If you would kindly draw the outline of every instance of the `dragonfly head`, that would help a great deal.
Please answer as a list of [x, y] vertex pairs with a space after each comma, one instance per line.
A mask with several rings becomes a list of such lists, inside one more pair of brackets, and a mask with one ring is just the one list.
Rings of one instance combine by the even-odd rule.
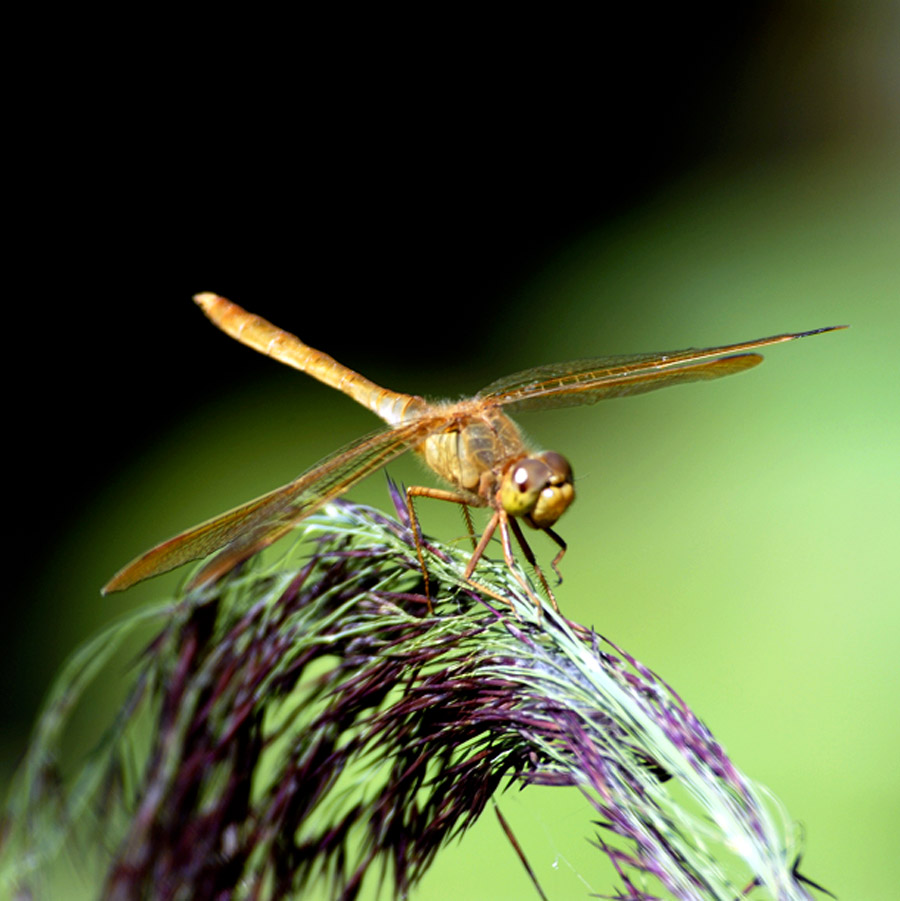
[[528, 524], [538, 529], [551, 528], [574, 499], [573, 477], [570, 463], [561, 455], [554, 452], [544, 452], [535, 456], [521, 459], [508, 468], [502, 477], [500, 489], [500, 502], [507, 514], [523, 517]]

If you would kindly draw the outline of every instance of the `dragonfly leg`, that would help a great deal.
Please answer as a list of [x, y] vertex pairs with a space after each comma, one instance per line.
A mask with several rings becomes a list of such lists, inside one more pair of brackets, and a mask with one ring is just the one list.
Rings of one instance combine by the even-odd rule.
[[[411, 486], [406, 489], [407, 505], [416, 546], [418, 562], [424, 578], [426, 598], [431, 612], [430, 583], [425, 564], [423, 551], [424, 543], [414, 505], [413, 497], [427, 497], [459, 504], [463, 509], [470, 538], [473, 542], [474, 550], [463, 574], [465, 580], [491, 596], [508, 604], [518, 616], [517, 611], [508, 599], [500, 597], [472, 578], [477, 565], [499, 525], [505, 562], [526, 593], [534, 599], [540, 616], [541, 601], [517, 572], [509, 534], [510, 518], [503, 512], [496, 509], [477, 543], [469, 509], [471, 500], [448, 490], [419, 486]], [[558, 611], [558, 605], [551, 589], [517, 523], [512, 519], [513, 529], [529, 564], [533, 567], [554, 608]]]
[[[558, 604], [546, 578], [536, 560], [535, 556], [522, 531], [521, 527], [516, 519], [510, 518], [509, 523], [527, 561], [534, 571], [546, 593], [554, 609], [559, 612]], [[557, 558], [555, 558], [552, 565], [558, 576], [559, 574], [556, 567]]]
[[510, 535], [510, 524], [526, 555], [526, 558], [540, 578], [541, 582], [552, 602], [555, 609], [559, 610], [556, 601], [538, 565], [530, 548], [525, 541], [517, 522], [504, 512], [498, 512], [502, 546], [506, 564], [512, 574], [522, 587], [526, 594], [535, 604], [539, 622], [542, 615], [542, 601], [520, 574], [515, 562]]
[[[407, 502], [411, 517], [414, 522], [414, 534], [417, 544], [417, 554], [425, 581], [427, 595], [429, 583], [422, 552], [422, 544], [419, 539], [418, 524], [412, 506], [414, 496], [429, 497], [461, 504], [466, 515], [467, 522], [470, 526], [470, 534], [475, 548], [462, 577], [475, 588], [512, 608], [514, 614], [518, 617], [518, 613], [510, 601], [472, 578], [477, 563], [483, 554], [500, 521], [500, 514], [495, 512], [485, 529], [479, 541], [475, 542], [475, 531], [471, 526], [470, 501], [447, 490], [414, 486], [407, 489]], [[512, 558], [505, 554], [507, 562]]]
[[423, 551], [424, 543], [421, 533], [421, 528], [415, 510], [413, 497], [424, 497], [456, 503], [462, 506], [470, 539], [473, 544], [473, 548], [477, 549], [475, 534], [469, 507], [469, 500], [449, 490], [419, 486], [411, 486], [406, 489], [407, 508], [416, 548], [418, 563], [423, 575], [426, 597], [429, 613], [433, 613], [430, 592], [430, 581], [425, 564]]
[[567, 544], [564, 539], [548, 526], [542, 530], [560, 547], [559, 551], [551, 562], [551, 566], [555, 573], [558, 579], [557, 584], [561, 584], [563, 580], [560, 572], [558, 568], [559, 563], [567, 551]]
[[483, 533], [480, 540], [476, 546], [464, 573], [464, 578], [470, 582], [478, 561], [483, 554], [500, 521], [500, 514], [495, 511]]
[[474, 528], [469, 504], [463, 502], [462, 509], [466, 524], [468, 533], [473, 547], [473, 551], [477, 549], [478, 542]]
[[507, 598], [500, 595], [472, 578], [477, 562], [482, 556], [498, 525], [501, 527], [501, 535], [505, 535], [504, 558], [511, 571], [529, 594], [529, 589], [513, 568], [511, 553], [507, 553], [509, 543], [503, 517], [506, 516], [499, 511], [495, 511], [484, 531], [470, 559], [464, 572], [463, 577], [475, 587], [490, 596], [509, 606], [512, 610], [517, 619], [522, 619], [512, 602]]

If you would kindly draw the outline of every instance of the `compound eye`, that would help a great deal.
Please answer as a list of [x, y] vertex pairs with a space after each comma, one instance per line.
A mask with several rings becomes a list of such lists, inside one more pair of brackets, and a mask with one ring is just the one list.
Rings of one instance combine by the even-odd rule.
[[557, 452], [548, 451], [540, 454], [539, 457], [548, 467], [550, 474], [550, 484], [556, 484], [571, 483], [573, 480], [573, 473], [570, 465], [567, 459]]
[[548, 478], [532, 509], [526, 516], [526, 521], [536, 528], [551, 528], [574, 500], [573, 476], [570, 464], [563, 456], [555, 452], [546, 452], [539, 455], [547, 468]]
[[513, 470], [512, 480], [520, 492], [525, 493], [537, 492], [547, 481], [549, 474], [547, 465], [537, 458], [527, 458], [517, 463]]
[[542, 460], [535, 458], [525, 458], [512, 466], [503, 477], [500, 492], [500, 500], [505, 511], [511, 516], [524, 516], [532, 510], [538, 500], [540, 493], [547, 485], [551, 475], [549, 468]]

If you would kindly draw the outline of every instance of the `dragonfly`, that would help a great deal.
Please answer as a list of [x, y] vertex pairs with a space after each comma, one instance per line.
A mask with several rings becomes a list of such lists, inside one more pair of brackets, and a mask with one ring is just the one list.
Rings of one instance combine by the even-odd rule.
[[[146, 579], [214, 554], [187, 583], [186, 590], [208, 586], [292, 530], [299, 522], [409, 450], [417, 452], [449, 488], [411, 486], [406, 489], [407, 507], [414, 536], [419, 534], [413, 500], [422, 496], [461, 504], [474, 549], [462, 577], [471, 583], [477, 563], [498, 530], [505, 562], [516, 573], [511, 536], [515, 538], [555, 607], [556, 600], [518, 522], [545, 533], [560, 548], [552, 563], [555, 573], [568, 545], [552, 528], [575, 499], [573, 470], [566, 458], [556, 451], [532, 451], [509, 414], [590, 404], [603, 399], [636, 395], [674, 385], [714, 379], [752, 369], [764, 359], [755, 349], [846, 327], [834, 326], [709, 348], [603, 357], [535, 367], [495, 381], [472, 397], [456, 402], [429, 402], [422, 397], [385, 389], [286, 332], [217, 294], [201, 292], [193, 299], [217, 327], [238, 341], [278, 361], [302, 371], [349, 396], [379, 416], [387, 425], [328, 455], [291, 482], [168, 539], [129, 562], [102, 589], [104, 594], [122, 590]], [[489, 508], [490, 520], [477, 541], [468, 508]], [[430, 611], [427, 570], [419, 537], [415, 541]]]

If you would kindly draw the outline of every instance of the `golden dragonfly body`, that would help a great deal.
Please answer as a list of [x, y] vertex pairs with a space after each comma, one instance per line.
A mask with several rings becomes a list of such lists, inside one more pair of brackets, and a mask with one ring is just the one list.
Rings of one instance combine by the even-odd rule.
[[[469, 579], [490, 538], [499, 527], [505, 560], [512, 565], [510, 530], [516, 536], [550, 596], [554, 600], [516, 521], [517, 517], [548, 534], [562, 548], [554, 561], [554, 569], [566, 545], [551, 528], [574, 499], [572, 470], [565, 458], [554, 452], [532, 453], [508, 413], [592, 403], [605, 398], [633, 395], [676, 384], [712, 379], [750, 369], [763, 360], [753, 349], [843, 327], [835, 326], [712, 348], [592, 359], [533, 368], [492, 383], [472, 398], [458, 402], [431, 403], [420, 397], [382, 388], [290, 334], [217, 295], [204, 292], [193, 298], [214, 324], [236, 340], [312, 376], [346, 394], [378, 415], [387, 425], [328, 456], [292, 482], [184, 532], [147, 551], [120, 570], [103, 589], [104, 593], [124, 589], [145, 579], [219, 551], [191, 580], [190, 587], [208, 584], [291, 530], [299, 521], [408, 450], [415, 450], [453, 490], [413, 487], [407, 490], [408, 505], [415, 529], [412, 497], [425, 496], [462, 503], [474, 542], [467, 506], [491, 507], [492, 517], [475, 549], [464, 576]], [[417, 543], [420, 562], [428, 584], [420, 547]]]

